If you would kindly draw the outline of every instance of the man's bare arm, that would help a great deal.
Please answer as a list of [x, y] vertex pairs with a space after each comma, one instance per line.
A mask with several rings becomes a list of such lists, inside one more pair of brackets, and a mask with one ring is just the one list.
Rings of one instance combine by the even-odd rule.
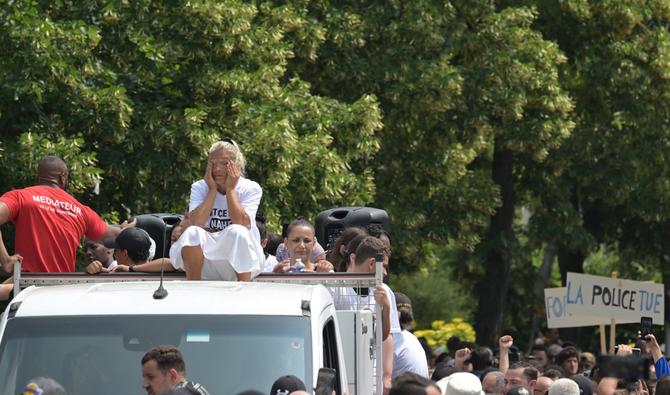
[[[165, 272], [172, 272], [176, 269], [172, 266], [171, 261], [167, 258], [159, 258], [146, 263], [138, 264], [133, 266], [133, 270], [137, 272], [160, 272], [162, 268]], [[116, 265], [111, 271], [129, 271], [128, 266], [124, 265]]]
[[110, 238], [114, 238], [124, 229], [130, 227], [135, 227], [137, 223], [137, 219], [133, 219], [133, 221], [129, 223], [126, 219], [121, 225], [107, 225], [105, 231], [100, 239]]
[[[7, 250], [2, 237], [2, 233], [0, 230], [0, 264], [2, 264], [3, 270], [9, 273], [13, 273], [13, 267], [16, 261], [22, 260], [24, 258], [18, 254], [10, 255]], [[0, 202], [0, 226], [8, 222], [9, 220], [9, 208], [4, 202]]]

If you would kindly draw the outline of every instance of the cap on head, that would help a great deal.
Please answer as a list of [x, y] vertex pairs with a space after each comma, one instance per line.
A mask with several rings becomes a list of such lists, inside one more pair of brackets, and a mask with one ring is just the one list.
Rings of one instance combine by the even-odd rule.
[[300, 390], [306, 390], [305, 384], [297, 377], [293, 375], [286, 375], [277, 379], [273, 384], [271, 388], [270, 395], [288, 395], [292, 392]]
[[140, 228], [130, 227], [121, 231], [117, 237], [103, 240], [103, 245], [108, 248], [119, 248], [127, 251], [130, 258], [132, 260], [136, 263], [145, 262], [152, 259], [155, 253], [155, 243], [146, 231]]

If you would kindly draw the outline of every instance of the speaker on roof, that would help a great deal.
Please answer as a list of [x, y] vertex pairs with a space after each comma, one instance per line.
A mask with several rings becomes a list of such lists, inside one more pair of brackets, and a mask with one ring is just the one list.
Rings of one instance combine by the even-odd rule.
[[373, 224], [377, 224], [390, 234], [390, 222], [388, 214], [385, 210], [369, 207], [341, 207], [323, 211], [316, 216], [315, 223], [315, 233], [318, 241], [327, 251], [343, 230], [348, 227], [355, 226], [366, 228]]
[[169, 253], [171, 235], [173, 227], [181, 221], [182, 216], [177, 214], [163, 213], [155, 213], [151, 214], [145, 214], [134, 216], [137, 220], [137, 227], [145, 230], [156, 243], [156, 251], [153, 259], [168, 257]]

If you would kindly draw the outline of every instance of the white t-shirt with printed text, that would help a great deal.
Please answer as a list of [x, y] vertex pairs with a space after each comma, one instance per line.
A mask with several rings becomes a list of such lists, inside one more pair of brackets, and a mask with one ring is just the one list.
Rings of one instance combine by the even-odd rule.
[[[241, 176], [235, 189], [240, 203], [250, 219], [251, 225], [250, 229], [252, 238], [260, 244], [260, 235], [255, 223], [255, 218], [262, 195], [262, 190], [259, 184]], [[205, 228], [210, 228], [218, 231], [226, 228], [231, 222], [230, 214], [228, 210], [226, 195], [222, 194], [217, 191], [216, 197]], [[200, 180], [192, 183], [189, 205], [189, 213], [197, 208], [205, 199], [209, 190], [208, 186], [204, 180]]]

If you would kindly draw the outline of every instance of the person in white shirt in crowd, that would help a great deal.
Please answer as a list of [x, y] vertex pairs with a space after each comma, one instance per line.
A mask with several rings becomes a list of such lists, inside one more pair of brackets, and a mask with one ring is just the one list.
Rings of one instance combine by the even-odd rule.
[[[315, 231], [313, 225], [309, 222], [303, 219], [296, 219], [289, 224], [286, 231], [287, 235], [284, 240], [284, 244], [288, 252], [288, 256], [284, 259], [277, 262], [279, 258], [279, 251], [277, 254], [277, 259], [272, 260], [269, 256], [263, 271], [268, 272], [282, 273], [291, 272], [333, 272], [333, 265], [324, 259], [314, 261], [312, 255], [313, 250], [316, 244]], [[326, 256], [322, 253], [321, 256]]]
[[399, 292], [395, 292], [396, 306], [398, 310], [399, 322], [402, 330], [400, 334], [394, 338], [394, 358], [393, 377], [396, 377], [403, 372], [412, 372], [424, 377], [428, 378], [428, 365], [425, 352], [419, 341], [411, 331], [414, 320], [411, 299], [406, 295]]
[[173, 268], [184, 270], [188, 280], [233, 280], [249, 281], [259, 273], [264, 261], [264, 256], [260, 243], [260, 237], [255, 221], [256, 214], [262, 195], [262, 190], [259, 184], [244, 177], [245, 169], [245, 159], [237, 144], [231, 141], [218, 141], [211, 146], [208, 157], [207, 166], [203, 179], [192, 184], [191, 191], [188, 220], [191, 226], [185, 228], [178, 240], [171, 246], [169, 256]]
[[[382, 329], [383, 380], [385, 394], [390, 389], [393, 376], [394, 354], [394, 338], [401, 335], [401, 330], [398, 318], [398, 313], [394, 294], [387, 284], [376, 284], [375, 290], [347, 288], [343, 287], [330, 289], [333, 296], [335, 306], [337, 310], [360, 310], [364, 308], [374, 309], [375, 303], [379, 303], [382, 309], [382, 315], [381, 319]], [[375, 273], [377, 255], [381, 255], [384, 261], [388, 261], [388, 251], [383, 242], [373, 236], [360, 236], [353, 239], [347, 247], [347, 255], [349, 262], [347, 272], [354, 273]], [[372, 290], [373, 298], [369, 297]]]

